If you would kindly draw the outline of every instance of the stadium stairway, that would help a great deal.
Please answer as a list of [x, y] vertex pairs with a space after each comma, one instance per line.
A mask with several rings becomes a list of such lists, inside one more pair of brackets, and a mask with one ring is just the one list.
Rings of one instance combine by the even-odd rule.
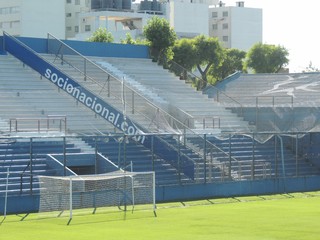
[[152, 152], [151, 150], [136, 142], [130, 139], [127, 139], [125, 144], [122, 137], [107, 137], [103, 138], [99, 137], [98, 138], [92, 137], [81, 137], [88, 145], [97, 147], [97, 151], [104, 155], [116, 165], [123, 169], [127, 171], [144, 172], [151, 171], [155, 171], [156, 181], [156, 186], [187, 183], [191, 183], [192, 181], [189, 177], [185, 176], [181, 171], [179, 175], [179, 171], [166, 161]]

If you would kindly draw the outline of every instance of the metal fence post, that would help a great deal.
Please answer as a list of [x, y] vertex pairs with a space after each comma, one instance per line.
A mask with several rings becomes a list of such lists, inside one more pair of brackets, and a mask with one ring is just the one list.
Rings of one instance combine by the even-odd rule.
[[229, 134], [229, 164], [228, 175], [231, 180], [231, 134]]
[[67, 162], [66, 155], [66, 137], [63, 137], [63, 162], [64, 172], [64, 176], [66, 176], [66, 166]]
[[251, 179], [254, 180], [255, 176], [255, 137], [253, 132], [252, 137], [252, 162], [251, 175]]
[[207, 144], [207, 137], [205, 133], [204, 135], [204, 150], [203, 155], [204, 153], [204, 160], [203, 158], [204, 162], [204, 183], [208, 182], [207, 181], [207, 170], [206, 159], [207, 161], [206, 157], [206, 154], [207, 150], [206, 152]]
[[179, 184], [181, 184], [181, 152], [180, 139], [180, 135], [178, 135], [178, 172], [179, 180]]
[[32, 183], [33, 181], [33, 166], [32, 168], [33, 164], [33, 140], [34, 139], [30, 138], [30, 191], [32, 195], [33, 189]]

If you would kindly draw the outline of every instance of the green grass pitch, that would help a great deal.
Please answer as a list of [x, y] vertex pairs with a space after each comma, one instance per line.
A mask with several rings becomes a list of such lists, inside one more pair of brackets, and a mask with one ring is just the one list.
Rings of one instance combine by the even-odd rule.
[[115, 240], [137, 239], [142, 240], [169, 240], [173, 239], [190, 240], [212, 240], [217, 239], [242, 240], [264, 240], [283, 239], [287, 240], [320, 239], [320, 191], [310, 193], [302, 193], [266, 196], [233, 198], [159, 204], [157, 211], [157, 217], [154, 217], [152, 210], [146, 210], [138, 209], [132, 212], [117, 211], [108, 209], [97, 209], [94, 215], [91, 211], [75, 213], [71, 223], [67, 226], [68, 218], [67, 214], [57, 217], [44, 217], [38, 214], [28, 214], [10, 215], [0, 221], [0, 239], [15, 240], [74, 240], [98, 240], [102, 239]]

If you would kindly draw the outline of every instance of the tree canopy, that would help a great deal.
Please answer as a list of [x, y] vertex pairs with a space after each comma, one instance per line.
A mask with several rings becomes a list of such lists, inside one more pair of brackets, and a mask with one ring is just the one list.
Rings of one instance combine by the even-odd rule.
[[238, 49], [234, 49], [230, 48], [232, 49], [224, 49], [224, 53], [221, 64], [216, 66], [213, 66], [210, 70], [210, 75], [213, 77], [214, 81], [218, 81], [223, 79], [237, 71], [242, 71], [244, 66], [244, 61], [246, 54], [246, 52]]
[[208, 83], [208, 75], [210, 67], [214, 66], [218, 66], [221, 64], [223, 56], [223, 49], [220, 44], [217, 38], [206, 37], [201, 35], [191, 39], [181, 39], [175, 44], [173, 48], [174, 56], [173, 60], [181, 65], [189, 71], [196, 67], [201, 75], [203, 81], [200, 86], [198, 84], [198, 88], [204, 88]]
[[247, 56], [246, 63], [246, 68], [252, 68], [255, 73], [276, 73], [289, 63], [288, 57], [289, 53], [287, 49], [281, 46], [271, 45], [267, 44], [257, 43], [248, 51]]
[[211, 66], [218, 66], [221, 64], [223, 57], [223, 49], [219, 42], [217, 38], [209, 38], [202, 35], [198, 36], [194, 39], [197, 63], [197, 68], [201, 75], [203, 80], [204, 80], [204, 87], [208, 84], [208, 80], [207, 75], [209, 70]]
[[105, 42], [110, 43], [114, 41], [114, 39], [111, 33], [106, 30], [108, 29], [104, 28], [98, 28], [92, 35], [88, 40], [90, 42]]
[[157, 61], [159, 60], [161, 61], [170, 53], [170, 49], [174, 44], [177, 38], [175, 31], [170, 26], [167, 20], [163, 18], [157, 17], [153, 17], [153, 18], [149, 20], [148, 24], [144, 27], [143, 32], [144, 35], [149, 42], [150, 43], [151, 53], [152, 57]]
[[190, 39], [183, 38], [177, 41], [176, 41], [172, 49], [174, 54], [173, 60], [180, 65], [189, 71], [192, 71], [196, 64], [195, 57], [196, 59], [196, 53], [194, 47], [193, 41], [194, 40]]

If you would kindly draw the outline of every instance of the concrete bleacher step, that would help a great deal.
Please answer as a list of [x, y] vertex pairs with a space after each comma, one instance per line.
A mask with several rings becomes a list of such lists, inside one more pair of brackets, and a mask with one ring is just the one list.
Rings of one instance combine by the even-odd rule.
[[[176, 78], [173, 74], [163, 69], [149, 59], [129, 59], [101, 58], [93, 57], [92, 60], [97, 63], [102, 63], [110, 60], [112, 63], [122, 71], [130, 76], [131, 72], [129, 71], [135, 71], [135, 82], [141, 81], [144, 88], [151, 89], [155, 91], [149, 94], [155, 94], [157, 98], [162, 97], [172, 104], [173, 103], [184, 111], [188, 112], [193, 103], [198, 110], [198, 111], [191, 114], [196, 115], [195, 119], [200, 119], [204, 117], [200, 115], [209, 115], [213, 116], [213, 112], [219, 104], [215, 103], [205, 95], [202, 94]], [[220, 116], [222, 124], [218, 127], [224, 128], [226, 130], [233, 128], [239, 130], [244, 129], [248, 129], [248, 124], [230, 111], [220, 106], [214, 115], [216, 117]], [[77, 80], [82, 81], [82, 84], [88, 84], [89, 81], [85, 82], [79, 73], [74, 73], [74, 69], [67, 64], [61, 65], [59, 61], [56, 61], [58, 67], [80, 79]], [[76, 65], [80, 65], [83, 60], [75, 56], [65, 56]], [[96, 79], [100, 78], [102, 74], [96, 74], [90, 70], [89, 66], [85, 71]], [[101, 90], [101, 87], [95, 87], [91, 84], [86, 86], [96, 93]], [[147, 124], [140, 118], [135, 118], [137, 114], [130, 116], [143, 126]], [[48, 55], [44, 56], [50, 61], [54, 61], [55, 57]], [[229, 119], [224, 119], [223, 113], [228, 111]], [[118, 91], [122, 89], [120, 84], [118, 88], [113, 89], [113, 91]], [[107, 77], [106, 73], [102, 80], [105, 83]], [[146, 92], [142, 90], [141, 94], [146, 96]], [[138, 107], [142, 104], [137, 104], [137, 112], [139, 112]], [[161, 78], [156, 81], [155, 76]], [[117, 102], [111, 102], [116, 106], [117, 106]], [[190, 95], [190, 100], [185, 97]], [[138, 77], [139, 73], [144, 77]], [[108, 97], [108, 101], [112, 101], [112, 99]], [[130, 102], [130, 98], [125, 99]], [[208, 113], [203, 114], [204, 110]], [[131, 86], [137, 90], [134, 85]], [[150, 100], [154, 102], [154, 99], [148, 99]], [[196, 125], [196, 127], [200, 127], [200, 125]], [[133, 84], [130, 82], [126, 84]], [[150, 74], [146, 74], [147, 71]]]
[[[219, 105], [199, 92], [187, 85], [172, 74], [165, 70], [151, 61], [146, 61], [142, 64], [134, 63], [135, 59], [122, 59], [120, 60], [112, 58], [108, 58], [100, 59], [94, 58], [94, 61], [99, 62], [103, 62], [104, 61], [111, 64], [121, 72], [125, 73], [128, 76], [134, 77], [134, 80], [140, 82], [143, 86], [152, 90], [161, 97], [169, 102], [174, 103], [175, 106], [185, 111], [197, 119], [201, 119], [201, 115], [206, 115], [210, 116], [216, 107]], [[239, 130], [239, 128], [248, 129], [248, 123], [231, 112], [220, 106], [216, 116], [221, 118], [221, 123], [220, 127], [225, 130], [235, 129]], [[189, 107], [193, 105], [199, 108], [197, 112], [190, 111]], [[226, 119], [222, 114], [227, 111], [230, 118]], [[149, 73], [148, 69], [152, 69], [156, 74]], [[188, 99], [188, 98], [191, 93], [192, 98]], [[195, 97], [198, 100], [194, 100]]]
[[5, 56], [1, 56], [2, 62], [0, 69], [0, 98], [2, 101], [0, 108], [0, 114], [3, 121], [8, 122], [10, 118], [40, 118], [45, 117], [48, 115], [66, 115], [68, 126], [67, 130], [71, 132], [79, 132], [83, 131], [92, 133], [114, 131], [114, 127], [101, 118], [97, 118], [93, 112], [75, 101], [75, 99], [62, 91], [58, 91], [58, 88], [44, 78], [40, 78], [39, 74], [36, 73], [11, 56], [7, 55]]

